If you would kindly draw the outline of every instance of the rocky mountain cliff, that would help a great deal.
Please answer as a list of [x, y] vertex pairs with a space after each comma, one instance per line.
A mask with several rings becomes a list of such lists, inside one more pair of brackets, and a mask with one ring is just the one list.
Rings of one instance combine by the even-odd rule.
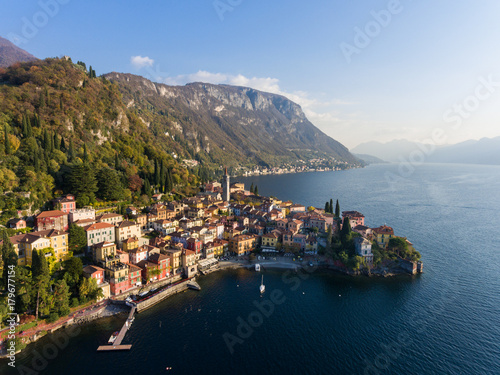
[[317, 128], [308, 120], [299, 106], [283, 96], [259, 91], [251, 88], [201, 83], [193, 83], [182, 86], [170, 86], [153, 82], [140, 76], [113, 72], [104, 76], [117, 84], [128, 108], [134, 108], [139, 116], [160, 139], [167, 137], [176, 142], [184, 143], [191, 150], [192, 156], [202, 162], [219, 164], [246, 165], [258, 164], [268, 166], [272, 166], [304, 160], [323, 158], [333, 165], [357, 165], [359, 161], [341, 144], [325, 134]]
[[0, 37], [0, 67], [7, 67], [17, 62], [24, 62], [37, 60], [37, 58], [20, 48], [15, 45], [8, 40]]

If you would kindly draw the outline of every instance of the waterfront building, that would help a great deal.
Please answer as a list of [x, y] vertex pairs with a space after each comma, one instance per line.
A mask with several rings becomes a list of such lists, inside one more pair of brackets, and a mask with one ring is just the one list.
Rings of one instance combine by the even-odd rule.
[[256, 236], [252, 235], [240, 235], [233, 236], [229, 241], [229, 250], [233, 255], [239, 256], [248, 255], [255, 248], [256, 242]]
[[365, 260], [366, 264], [371, 265], [373, 264], [373, 258], [372, 247], [371, 242], [367, 239], [363, 237], [356, 237], [354, 240], [355, 250], [357, 255], [361, 256]]
[[345, 219], [346, 217], [349, 218], [351, 228], [355, 228], [358, 225], [363, 225], [364, 227], [364, 222], [365, 216], [359, 212], [357, 211], [343, 211], [342, 214], [342, 218]]
[[388, 243], [391, 238], [394, 238], [394, 229], [386, 225], [384, 225], [377, 228], [373, 228], [373, 234], [378, 245], [383, 248], [387, 248]]

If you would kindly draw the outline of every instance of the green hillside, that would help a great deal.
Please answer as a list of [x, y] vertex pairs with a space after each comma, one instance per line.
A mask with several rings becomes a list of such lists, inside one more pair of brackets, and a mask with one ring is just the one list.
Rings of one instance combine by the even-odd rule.
[[[11, 211], [16, 208], [38, 208], [55, 195], [72, 192], [76, 194], [80, 206], [97, 200], [138, 199], [144, 193], [152, 194], [149, 186], [157, 184], [163, 190], [172, 189], [174, 185], [181, 190], [198, 184], [198, 178], [183, 167], [173, 158], [168, 144], [156, 141], [153, 133], [138, 117], [135, 111], [124, 106], [118, 87], [104, 78], [96, 78], [90, 66], [88, 72], [83, 63], [75, 64], [65, 59], [49, 59], [42, 61], [15, 64], [5, 69], [0, 67], [0, 167], [0, 210]], [[24, 197], [18, 192], [32, 192], [29, 198]]]

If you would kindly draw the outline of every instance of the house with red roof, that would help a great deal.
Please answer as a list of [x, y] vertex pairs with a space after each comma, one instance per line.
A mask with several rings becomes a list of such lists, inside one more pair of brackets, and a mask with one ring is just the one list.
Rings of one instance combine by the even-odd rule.
[[111, 224], [99, 222], [94, 224], [83, 227], [87, 234], [87, 245], [89, 248], [96, 244], [103, 242], [107, 242], [114, 243], [115, 241], [115, 226]]
[[44, 211], [39, 214], [35, 217], [35, 226], [37, 231], [40, 231], [53, 229], [63, 231], [67, 231], [69, 226], [68, 225], [68, 217], [67, 213], [57, 210], [52, 210], [50, 211]]
[[58, 210], [60, 210], [65, 213], [68, 214], [74, 210], [76, 209], [76, 201], [74, 196], [70, 194], [66, 195], [52, 200], [53, 206]]

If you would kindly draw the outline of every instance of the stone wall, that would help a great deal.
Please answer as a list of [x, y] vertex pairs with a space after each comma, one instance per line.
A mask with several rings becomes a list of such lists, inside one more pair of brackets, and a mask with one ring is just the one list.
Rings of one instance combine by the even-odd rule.
[[188, 281], [186, 281], [164, 290], [160, 292], [156, 295], [144, 301], [140, 302], [136, 304], [138, 313], [152, 306], [166, 298], [170, 296], [186, 290], [188, 287]]

